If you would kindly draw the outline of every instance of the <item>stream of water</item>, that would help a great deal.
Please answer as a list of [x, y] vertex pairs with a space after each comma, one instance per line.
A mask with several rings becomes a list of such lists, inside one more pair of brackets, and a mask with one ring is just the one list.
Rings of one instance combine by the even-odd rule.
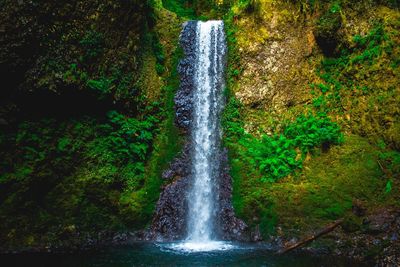
[[187, 240], [177, 246], [177, 249], [185, 249], [196, 251], [216, 250], [229, 247], [229, 245], [223, 242], [216, 241], [214, 231], [217, 208], [216, 194], [219, 169], [218, 158], [219, 160], [221, 134], [219, 118], [223, 105], [224, 74], [226, 47], [224, 28], [223, 21], [208, 21], [206, 22], [197, 22], [196, 35], [196, 40], [197, 56], [195, 68], [193, 108], [192, 141], [193, 146], [192, 157], [193, 180], [191, 189], [189, 194], [188, 227], [188, 233]]

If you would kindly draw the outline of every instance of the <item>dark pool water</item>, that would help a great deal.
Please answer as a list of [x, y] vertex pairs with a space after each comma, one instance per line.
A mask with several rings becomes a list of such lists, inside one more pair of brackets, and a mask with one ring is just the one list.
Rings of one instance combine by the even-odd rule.
[[233, 244], [229, 249], [210, 251], [191, 252], [174, 248], [175, 244], [166, 244], [136, 243], [132, 245], [115, 248], [111, 248], [94, 251], [68, 255], [46, 254], [37, 254], [0, 255], [0, 265], [18, 267], [27, 266], [31, 267], [36, 266], [51, 267], [115, 267], [150, 266], [269, 266], [273, 267], [288, 266], [310, 267], [315, 266], [369, 266], [344, 259], [322, 256], [313, 256], [297, 253], [278, 256], [269, 250], [268, 246], [264, 245]]

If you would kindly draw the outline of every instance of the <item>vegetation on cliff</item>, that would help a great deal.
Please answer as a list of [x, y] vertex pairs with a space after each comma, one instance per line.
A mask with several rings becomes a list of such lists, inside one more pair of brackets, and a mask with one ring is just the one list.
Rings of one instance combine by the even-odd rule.
[[2, 92], [0, 150], [2, 161], [0, 167], [1, 217], [0, 235], [2, 249], [53, 246], [79, 246], [89, 238], [96, 239], [110, 232], [143, 229], [151, 219], [162, 181], [160, 168], [164, 168], [179, 148], [178, 134], [173, 124], [173, 96], [178, 84], [176, 69], [180, 52], [176, 50], [180, 28], [180, 20], [163, 9], [158, 1], [99, 1], [47, 2], [38, 4], [34, 1], [6, 1], [2, 4], [1, 19], [5, 34], [1, 38], [0, 66], [7, 86]]
[[[234, 205], [238, 214], [254, 229], [260, 229], [263, 236], [276, 235], [291, 237], [300, 236], [344, 216], [343, 235], [335, 238], [343, 240], [345, 250], [354, 245], [350, 234], [363, 235], [371, 230], [368, 216], [387, 210], [399, 210], [399, 164], [400, 154], [398, 149], [399, 127], [398, 99], [400, 82], [398, 61], [399, 33], [399, 18], [398, 3], [394, 1], [383, 2], [317, 1], [238, 1], [230, 10], [226, 17], [230, 55], [228, 70], [228, 101], [223, 122], [225, 130], [225, 145], [230, 149], [231, 172], [234, 184]], [[356, 245], [365, 249], [357, 252], [361, 256], [372, 256], [396, 242], [382, 242], [386, 245]], [[384, 240], [390, 233], [378, 237]], [[365, 240], [377, 238], [365, 235]]]

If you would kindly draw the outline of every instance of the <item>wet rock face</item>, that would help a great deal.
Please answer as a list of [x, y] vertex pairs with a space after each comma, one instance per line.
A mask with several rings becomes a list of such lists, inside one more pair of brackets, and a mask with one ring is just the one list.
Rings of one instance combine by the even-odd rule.
[[[164, 188], [157, 205], [156, 214], [153, 220], [150, 232], [149, 239], [166, 241], [173, 240], [180, 240], [185, 238], [187, 229], [187, 210], [188, 202], [187, 195], [190, 188], [191, 180], [190, 144], [187, 143], [184, 148], [182, 154], [172, 161], [168, 170], [164, 171], [162, 178], [173, 181]], [[224, 150], [221, 156], [221, 168], [219, 180], [217, 201], [218, 201], [216, 228], [216, 238], [224, 240], [232, 240], [249, 241], [247, 225], [241, 220], [236, 217], [234, 211], [231, 201], [232, 195], [232, 179], [229, 173], [229, 169], [227, 151]]]
[[228, 240], [236, 240], [247, 241], [249, 238], [247, 234], [247, 225], [241, 220], [236, 217], [234, 211], [231, 201], [232, 195], [232, 179], [229, 173], [229, 167], [227, 151], [226, 148], [221, 155], [221, 165], [220, 178], [218, 187], [218, 207], [219, 213], [218, 215], [217, 228], [219, 232], [218, 234], [221, 239]]
[[178, 72], [180, 75], [180, 86], [178, 91], [175, 96], [174, 101], [175, 101], [176, 121], [175, 119], [177, 125], [186, 132], [189, 130], [190, 123], [192, 119], [193, 99], [194, 78], [195, 74], [195, 68], [196, 54], [197, 52], [195, 40], [196, 38], [196, 21], [190, 21], [183, 25], [184, 29], [181, 34], [180, 39], [180, 44], [184, 52], [185, 56], [180, 62], [178, 66]]
[[[191, 144], [187, 141], [181, 153], [170, 164], [169, 168], [163, 172], [162, 178], [172, 182], [164, 187], [157, 204], [155, 215], [148, 236], [149, 239], [166, 241], [173, 240], [183, 240], [186, 236], [187, 228], [188, 194], [192, 180]], [[193, 100], [195, 68], [197, 54], [196, 41], [196, 28], [197, 26], [195, 21], [189, 21], [183, 25], [184, 28], [181, 34], [180, 40], [185, 56], [181, 61], [178, 67], [178, 71], [181, 77], [181, 81], [179, 89], [175, 96], [176, 125], [183, 131], [185, 140], [191, 140], [190, 128], [193, 115]], [[216, 238], [226, 240], [248, 240], [246, 235], [247, 225], [242, 221], [235, 217], [231, 201], [232, 193], [232, 179], [229, 174], [229, 169], [227, 152], [225, 149], [219, 156], [220, 170], [218, 180], [218, 193], [216, 197], [217, 203]]]
[[172, 161], [168, 170], [164, 171], [162, 178], [173, 181], [165, 187], [162, 192], [158, 201], [155, 216], [153, 219], [152, 225], [150, 231], [149, 239], [166, 241], [169, 240], [176, 240], [183, 239], [186, 233], [187, 201], [187, 193], [189, 189], [190, 179], [190, 167], [189, 144], [187, 143], [179, 156]]
[[[182, 153], [172, 161], [168, 169], [163, 172], [162, 178], [171, 181], [163, 190], [158, 201], [155, 214], [150, 231], [149, 239], [164, 240], [176, 240], [183, 239], [186, 233], [187, 203], [187, 194], [189, 189], [191, 169], [190, 152], [190, 144], [187, 142], [184, 147]], [[195, 42], [196, 36], [196, 21], [190, 21], [183, 25], [184, 29], [181, 34], [180, 39], [180, 44], [184, 52], [185, 56], [180, 62], [178, 66], [178, 72], [180, 75], [180, 86], [174, 98], [176, 115], [175, 120], [176, 124], [186, 136], [184, 138], [188, 141], [189, 135], [190, 123], [192, 119], [194, 78], [195, 71], [196, 51], [196, 46]]]

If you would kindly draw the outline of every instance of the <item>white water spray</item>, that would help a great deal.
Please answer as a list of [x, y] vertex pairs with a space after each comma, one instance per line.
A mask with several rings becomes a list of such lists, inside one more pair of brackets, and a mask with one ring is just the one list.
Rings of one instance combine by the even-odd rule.
[[220, 115], [223, 105], [224, 74], [226, 47], [223, 21], [208, 21], [206, 22], [197, 22], [196, 34], [196, 41], [197, 55], [194, 82], [193, 107], [192, 142], [193, 146], [192, 151], [192, 164], [193, 168], [192, 179], [192, 187], [189, 194], [188, 227], [188, 235], [185, 243], [181, 244], [183, 248], [197, 251], [212, 250], [226, 248], [227, 244], [215, 240], [215, 220], [217, 208], [216, 198], [217, 182], [219, 172], [220, 146], [221, 135], [220, 124]]

